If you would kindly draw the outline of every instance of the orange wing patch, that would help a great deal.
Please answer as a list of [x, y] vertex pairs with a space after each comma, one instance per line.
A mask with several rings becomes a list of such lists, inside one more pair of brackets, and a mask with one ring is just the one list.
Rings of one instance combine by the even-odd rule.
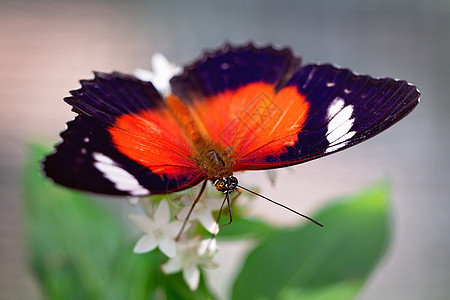
[[109, 129], [113, 142], [119, 151], [128, 157], [148, 168], [154, 173], [167, 176], [173, 178], [198, 172], [198, 168], [189, 157], [192, 155], [190, 146], [172, 115], [168, 109], [154, 109], [152, 110], [144, 110], [132, 115], [123, 115], [117, 118], [113, 127]]
[[[237, 162], [236, 171], [242, 168], [239, 163], [240, 158], [251, 156], [260, 159], [271, 149], [271, 153], [282, 154], [286, 146], [293, 145], [298, 139], [297, 133], [300, 132], [308, 114], [309, 104], [303, 95], [299, 94], [296, 87], [286, 87], [275, 93], [273, 85], [264, 83], [251, 83], [236, 90], [224, 92], [210, 98], [196, 100], [189, 106], [171, 94], [166, 100], [169, 107], [162, 109], [145, 110], [132, 115], [122, 115], [116, 121], [113, 127], [109, 129], [113, 141], [119, 151], [157, 174], [166, 175], [173, 178], [182, 175], [202, 171], [208, 175], [221, 173], [208, 159], [206, 155], [211, 149], [224, 160], [223, 171], [228, 174]], [[213, 169], [212, 173], [206, 170]]]
[[299, 94], [296, 87], [287, 87], [275, 93], [273, 85], [264, 83], [252, 83], [233, 91], [228, 91], [208, 99], [195, 100], [194, 105], [208, 132], [211, 140], [224, 147], [231, 147], [235, 161], [253, 151], [274, 141], [287, 138], [283, 143], [292, 144], [296, 142], [298, 133], [301, 129], [306, 119], [309, 107], [308, 103], [303, 95]]

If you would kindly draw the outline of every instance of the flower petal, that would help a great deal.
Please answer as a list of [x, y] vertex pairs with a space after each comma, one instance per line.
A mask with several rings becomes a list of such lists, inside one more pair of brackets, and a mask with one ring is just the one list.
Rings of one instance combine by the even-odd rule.
[[180, 220], [184, 221], [186, 218], [190, 209], [190, 206], [185, 206], [187, 207], [182, 208], [182, 210], [178, 212], [178, 214], [176, 216], [177, 219]]
[[138, 215], [130, 214], [128, 217], [134, 224], [138, 229], [146, 233], [149, 233], [152, 228], [154, 227], [154, 223], [150, 218], [145, 215]]
[[156, 52], [156, 53], [152, 55], [151, 60], [152, 70], [156, 73], [161, 76], [167, 77], [171, 78], [171, 72], [170, 72], [173, 67], [173, 66], [164, 55], [159, 52]]
[[147, 215], [151, 218], [153, 218], [156, 208], [156, 206], [154, 202], [149, 198], [145, 198], [141, 197], [139, 202], [142, 208], [146, 215]]
[[154, 221], [156, 225], [166, 225], [170, 220], [170, 211], [168, 202], [166, 200], [162, 200], [159, 204], [154, 215]]
[[[174, 238], [177, 236], [181, 229], [183, 225], [183, 222], [177, 221], [173, 221], [168, 224], [167, 227], [166, 231], [168, 236]], [[184, 229], [184, 231], [187, 231], [189, 228], [191, 224], [189, 223], [187, 223]]]
[[157, 241], [150, 235], [149, 234], [145, 234], [139, 239], [135, 246], [133, 251], [136, 253], [143, 253], [151, 251], [155, 249], [157, 245]]
[[176, 257], [169, 259], [169, 261], [161, 266], [162, 271], [166, 274], [172, 274], [177, 272], [181, 270], [182, 268], [181, 260], [180, 257]]
[[206, 229], [211, 233], [215, 235], [218, 234], [219, 230], [219, 226], [217, 222], [214, 219], [210, 212], [208, 210], [208, 212], [198, 216], [198, 219], [205, 229]]
[[127, 196], [126, 199], [128, 202], [130, 206], [134, 206], [138, 204], [136, 203], [138, 203], [140, 198], [139, 197]]
[[[223, 200], [219, 200], [218, 198], [214, 198], [210, 197], [205, 199], [205, 204], [209, 210], [214, 211], [215, 211], [219, 210], [222, 206]], [[225, 202], [225, 206], [226, 208], [226, 204]]]
[[213, 269], [218, 267], [218, 264], [217, 264], [210, 259], [203, 259], [201, 262], [201, 266], [205, 268]]
[[153, 80], [154, 76], [153, 72], [152, 72], [148, 70], [137, 68], [139, 69], [135, 69], [135, 72], [134, 70], [133, 75], [139, 79], [139, 80], [149, 82]]
[[217, 251], [217, 243], [215, 238], [209, 238], [211, 239], [202, 240], [198, 248], [198, 254], [201, 256], [210, 256], [214, 255]]
[[176, 244], [174, 240], [167, 237], [159, 243], [159, 248], [166, 256], [171, 257], [175, 257], [177, 252], [176, 249]]
[[197, 266], [195, 265], [193, 265], [183, 270], [183, 277], [185, 281], [191, 290], [195, 290], [198, 288], [200, 276], [200, 272]]

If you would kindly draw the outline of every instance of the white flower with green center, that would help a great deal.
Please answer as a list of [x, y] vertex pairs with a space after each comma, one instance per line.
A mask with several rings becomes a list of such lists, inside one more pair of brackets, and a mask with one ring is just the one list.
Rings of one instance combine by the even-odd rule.
[[175, 239], [183, 223], [179, 221], [170, 221], [170, 211], [168, 202], [166, 200], [162, 200], [159, 204], [154, 213], [153, 216], [139, 215], [129, 215], [129, 217], [136, 227], [145, 233], [138, 241], [134, 248], [134, 253], [143, 253], [151, 251], [158, 247], [163, 253], [169, 257], [176, 257], [176, 244]]
[[196, 290], [199, 284], [200, 274], [199, 266], [204, 267], [213, 268], [218, 266], [211, 260], [217, 251], [216, 241], [213, 239], [202, 240], [200, 236], [197, 236], [185, 242], [181, 242], [177, 243], [177, 256], [169, 259], [169, 261], [161, 266], [164, 273], [171, 274], [181, 271], [183, 272], [183, 278], [191, 290]]
[[171, 92], [170, 79], [175, 75], [181, 73], [182, 69], [169, 61], [163, 54], [159, 53], [155, 53], [151, 59], [152, 71], [141, 69], [135, 69], [134, 75], [139, 79], [143, 81], [151, 82], [154, 86], [163, 96], [168, 96]]
[[[189, 221], [197, 220], [201, 223], [203, 227], [211, 233], [216, 235], [219, 231], [219, 226], [215, 219], [214, 220], [213, 211], [218, 211], [223, 203], [218, 199], [213, 197], [207, 197], [200, 200], [196, 205], [194, 209], [189, 217]], [[177, 215], [177, 220], [185, 220], [188, 214], [191, 207], [186, 205]]]

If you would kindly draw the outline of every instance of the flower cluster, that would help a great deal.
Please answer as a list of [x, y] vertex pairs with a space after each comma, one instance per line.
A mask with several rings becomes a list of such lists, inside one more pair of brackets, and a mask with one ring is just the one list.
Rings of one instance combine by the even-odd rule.
[[205, 202], [200, 201], [196, 206], [192, 213], [184, 230], [179, 237], [178, 237], [184, 221], [186, 221], [187, 213], [190, 207], [184, 207], [173, 217], [171, 213], [169, 201], [166, 199], [161, 200], [155, 209], [152, 205], [152, 200], [144, 197], [140, 202], [146, 211], [146, 215], [139, 215], [131, 214], [129, 217], [136, 227], [144, 233], [137, 242], [134, 248], [134, 253], [143, 253], [151, 251], [157, 248], [168, 257], [170, 258], [168, 262], [162, 266], [163, 273], [170, 274], [183, 270], [183, 277], [191, 290], [197, 289], [199, 282], [200, 274], [199, 267], [206, 267], [210, 268], [216, 266], [212, 259], [217, 251], [216, 242], [214, 238], [203, 239], [201, 235], [197, 234], [192, 231], [188, 230], [190, 225], [195, 222], [202, 224], [207, 230], [213, 234], [218, 234], [218, 225], [213, 216], [213, 211], [221, 208], [216, 205], [218, 199], [209, 199], [207, 197]]

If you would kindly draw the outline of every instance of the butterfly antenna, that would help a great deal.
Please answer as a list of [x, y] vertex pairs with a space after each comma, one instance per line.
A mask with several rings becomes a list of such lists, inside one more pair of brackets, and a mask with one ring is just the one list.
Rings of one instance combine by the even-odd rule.
[[308, 220], [312, 222], [321, 227], [324, 227], [324, 225], [320, 223], [308, 216], [300, 213], [289, 207], [273, 200], [258, 193], [239, 185], [236, 185], [240, 188], [250, 193], [260, 197], [270, 202], [286, 209]]
[[185, 228], [190, 216], [192, 213], [195, 206], [199, 201], [206, 187], [207, 180], [206, 182], [206, 179], [203, 183], [199, 193], [191, 206], [189, 211], [178, 234], [175, 239], [177, 241], [178, 241]]

